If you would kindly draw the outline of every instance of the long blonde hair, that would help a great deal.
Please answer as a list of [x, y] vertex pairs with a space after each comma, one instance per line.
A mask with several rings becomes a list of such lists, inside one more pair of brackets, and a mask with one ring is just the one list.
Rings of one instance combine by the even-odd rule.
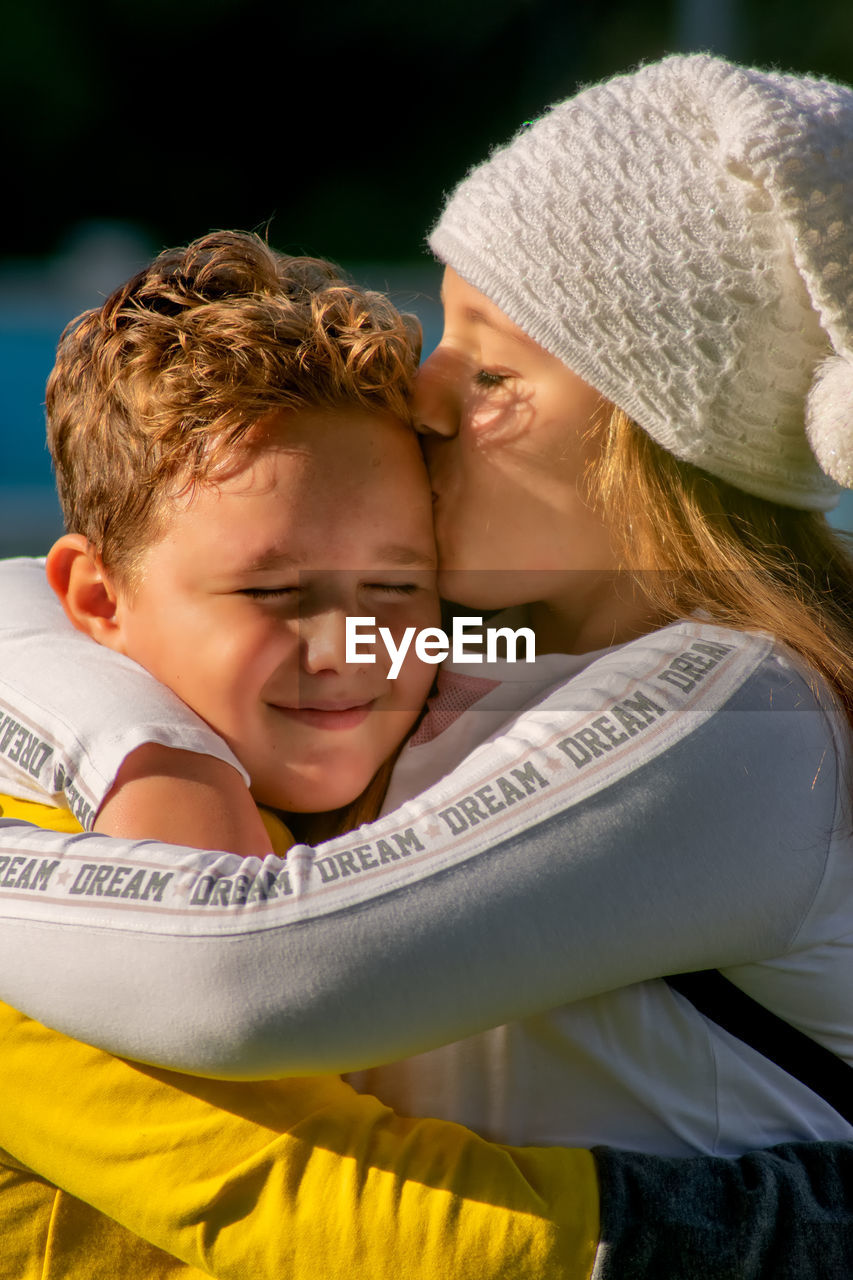
[[748, 494], [669, 454], [621, 410], [614, 409], [605, 423], [601, 453], [589, 476], [591, 500], [603, 509], [621, 542], [625, 563], [655, 566], [634, 573], [635, 580], [665, 622], [702, 609], [718, 624], [739, 629], [765, 631], [786, 642], [836, 693], [853, 727], [853, 558], [846, 537], [831, 528], [822, 514], [789, 508]]

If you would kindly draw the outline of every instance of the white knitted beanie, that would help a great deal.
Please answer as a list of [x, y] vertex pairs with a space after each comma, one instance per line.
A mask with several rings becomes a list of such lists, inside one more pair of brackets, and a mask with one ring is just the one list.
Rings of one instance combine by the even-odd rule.
[[452, 195], [429, 241], [435, 255], [488, 297], [521, 329], [639, 423], [664, 449], [751, 493], [792, 506], [825, 511], [837, 501], [837, 484], [853, 485], [853, 90], [828, 81], [741, 68], [707, 55], [675, 56], [585, 90], [547, 113], [467, 175]]

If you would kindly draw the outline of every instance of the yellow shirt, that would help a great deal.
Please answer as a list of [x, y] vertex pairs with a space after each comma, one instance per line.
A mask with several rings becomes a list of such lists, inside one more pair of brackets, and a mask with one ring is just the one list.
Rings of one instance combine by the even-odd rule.
[[595, 1167], [589, 1151], [514, 1148], [491, 1145], [457, 1124], [398, 1117], [376, 1099], [357, 1094], [337, 1077], [243, 1083], [199, 1079], [127, 1062], [62, 1036], [0, 1004], [2, 1053], [0, 1141], [0, 1220], [3, 1224], [1, 1275], [20, 1280], [148, 1280], [210, 1276], [223, 1280], [440, 1280], [590, 1280], [598, 1240], [599, 1214]]
[[[83, 829], [68, 809], [56, 808], [42, 803], [23, 800], [0, 793], [0, 817], [13, 818], [31, 823], [36, 826], [79, 834]], [[283, 858], [295, 842], [285, 823], [271, 810], [258, 806], [263, 824], [270, 839], [272, 852]]]

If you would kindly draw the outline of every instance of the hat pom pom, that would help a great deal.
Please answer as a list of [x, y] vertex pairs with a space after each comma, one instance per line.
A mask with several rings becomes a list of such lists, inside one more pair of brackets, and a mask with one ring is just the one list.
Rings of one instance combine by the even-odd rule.
[[853, 363], [844, 357], [830, 356], [819, 366], [807, 397], [805, 419], [807, 436], [813, 452], [823, 471], [840, 485], [847, 488], [853, 487]]

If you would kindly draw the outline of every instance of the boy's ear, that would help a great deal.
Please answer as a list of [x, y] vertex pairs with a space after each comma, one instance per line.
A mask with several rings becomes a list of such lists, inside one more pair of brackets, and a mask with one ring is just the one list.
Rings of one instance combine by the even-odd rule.
[[66, 534], [57, 540], [48, 553], [46, 560], [46, 570], [48, 582], [59, 599], [67, 616], [75, 628], [87, 634], [100, 644], [122, 651], [121, 629], [117, 615], [117, 597], [100, 557], [82, 534]]

